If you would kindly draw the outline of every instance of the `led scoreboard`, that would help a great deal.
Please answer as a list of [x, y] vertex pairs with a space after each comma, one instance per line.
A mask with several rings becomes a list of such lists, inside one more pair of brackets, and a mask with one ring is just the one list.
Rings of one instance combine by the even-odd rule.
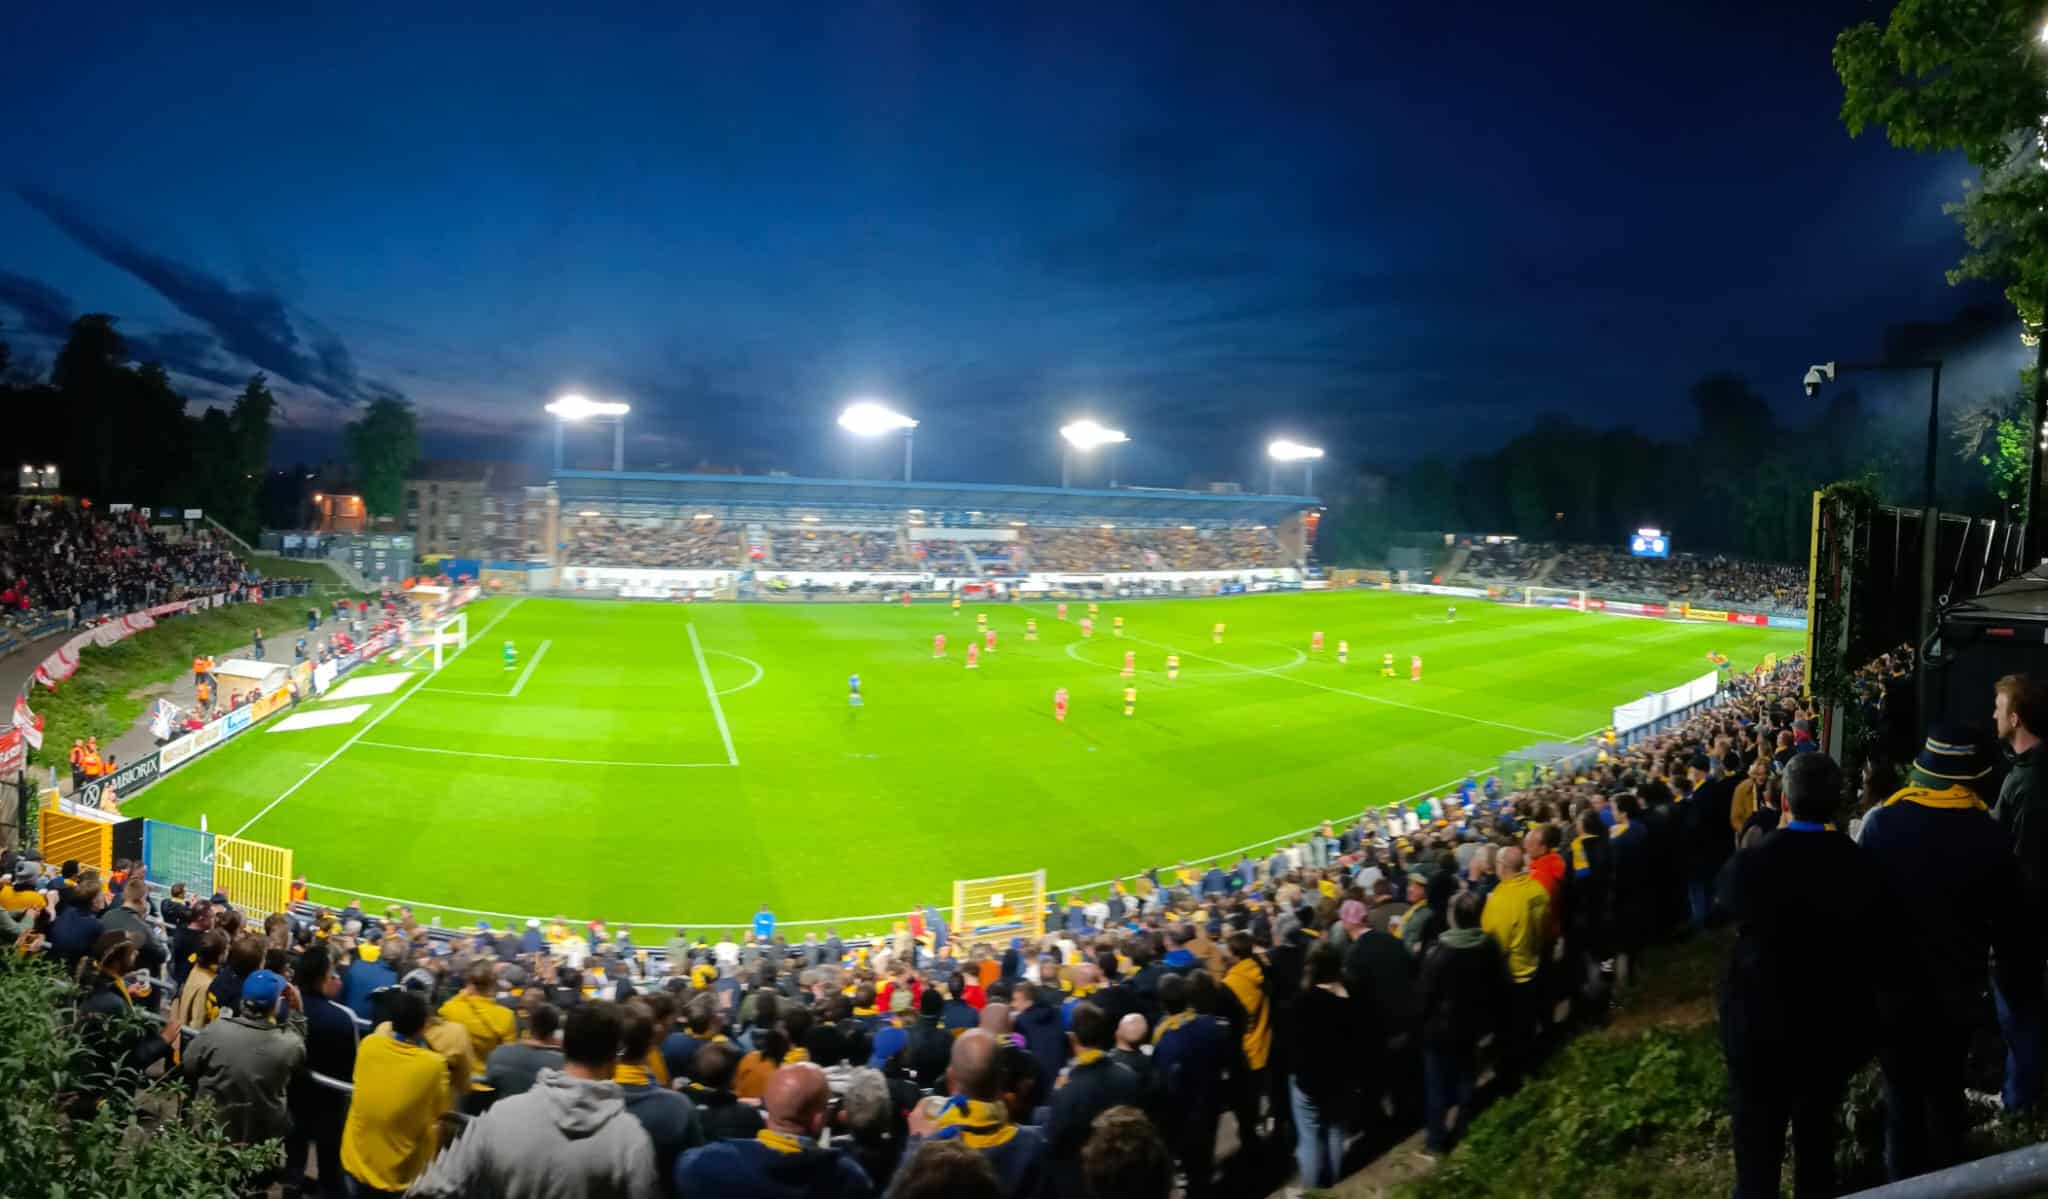
[[1668, 558], [1670, 551], [1670, 540], [1661, 530], [1654, 528], [1643, 528], [1638, 530], [1630, 537], [1629, 546], [1632, 556], [1652, 558]]

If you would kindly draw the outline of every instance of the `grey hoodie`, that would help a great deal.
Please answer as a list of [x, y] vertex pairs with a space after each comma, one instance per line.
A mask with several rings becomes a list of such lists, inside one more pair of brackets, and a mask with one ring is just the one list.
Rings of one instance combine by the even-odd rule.
[[639, 1122], [627, 1112], [620, 1089], [615, 1083], [578, 1080], [558, 1069], [542, 1069], [532, 1090], [498, 1102], [437, 1159], [407, 1193], [414, 1196], [492, 1196], [496, 1199], [658, 1199], [661, 1194], [651, 1142]]

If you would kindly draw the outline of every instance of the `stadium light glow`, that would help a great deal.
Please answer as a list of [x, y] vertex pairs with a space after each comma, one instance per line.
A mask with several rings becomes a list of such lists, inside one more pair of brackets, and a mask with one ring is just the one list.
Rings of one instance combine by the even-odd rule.
[[1662, 535], [1661, 529], [1651, 527], [1643, 527], [1636, 531], [1639, 536], [1650, 537], [1654, 538]]
[[1110, 429], [1091, 419], [1082, 419], [1063, 426], [1059, 431], [1061, 436], [1073, 447], [1084, 452], [1104, 446], [1125, 443], [1130, 439], [1123, 431]]
[[1298, 462], [1318, 460], [1324, 456], [1324, 450], [1318, 447], [1313, 447], [1282, 438], [1270, 442], [1267, 448], [1268, 455], [1279, 462]]
[[695, 513], [693, 519], [701, 521], [715, 519], [715, 514], [706, 512], [704, 513]]
[[591, 400], [579, 394], [566, 394], [545, 405], [546, 411], [564, 421], [579, 421], [595, 417], [622, 417], [630, 413], [630, 405], [622, 402], [603, 402]]
[[799, 519], [805, 523], [816, 523], [821, 519], [815, 515], [803, 515]]

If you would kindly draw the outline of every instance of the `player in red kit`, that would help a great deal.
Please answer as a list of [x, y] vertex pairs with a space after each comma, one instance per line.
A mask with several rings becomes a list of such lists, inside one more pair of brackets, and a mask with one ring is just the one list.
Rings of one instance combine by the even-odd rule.
[[1135, 651], [1126, 651], [1121, 672], [1122, 676], [1128, 678], [1133, 676], [1135, 672]]
[[944, 633], [934, 634], [932, 645], [934, 659], [943, 658], [945, 654], [946, 639]]
[[1418, 654], [1411, 657], [1411, 681], [1420, 681], [1422, 674], [1422, 659]]
[[1053, 702], [1056, 722], [1065, 722], [1068, 708], [1068, 691], [1063, 687], [1055, 690]]
[[991, 653], [996, 652], [997, 646], [997, 634], [995, 630], [991, 629], [986, 629], [984, 635], [984, 646], [987, 651]]
[[967, 644], [965, 665], [967, 669], [978, 669], [979, 647], [971, 641]]
[[1084, 617], [1079, 623], [1083, 638], [1092, 638], [1093, 624], [1092, 619]]
[[1057, 619], [1064, 621], [1068, 619], [1068, 605], [1063, 602], [1057, 605]]
[[1324, 646], [1324, 635], [1321, 630], [1317, 630], [1312, 633], [1312, 652], [1322, 653]]

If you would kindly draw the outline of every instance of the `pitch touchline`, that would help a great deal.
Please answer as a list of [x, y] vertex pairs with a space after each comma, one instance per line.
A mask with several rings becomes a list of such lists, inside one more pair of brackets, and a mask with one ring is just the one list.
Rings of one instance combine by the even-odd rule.
[[[333, 752], [236, 830], [233, 836], [240, 836], [359, 741], [421, 688], [415, 687], [399, 696]], [[485, 635], [524, 601], [524, 596], [516, 599], [472, 638], [445, 659], [442, 666], [430, 671], [425, 678], [431, 679], [462, 655], [470, 646], [483, 639]]]
[[692, 623], [685, 626], [700, 672], [700, 676], [728, 757], [728, 765], [735, 767], [739, 764], [727, 721], [708, 667], [705, 653]]
[[607, 767], [653, 768], [728, 768], [731, 763], [687, 763], [582, 759], [536, 756], [514, 755], [370, 741], [363, 741], [362, 746], [373, 748], [472, 758], [520, 762]]

